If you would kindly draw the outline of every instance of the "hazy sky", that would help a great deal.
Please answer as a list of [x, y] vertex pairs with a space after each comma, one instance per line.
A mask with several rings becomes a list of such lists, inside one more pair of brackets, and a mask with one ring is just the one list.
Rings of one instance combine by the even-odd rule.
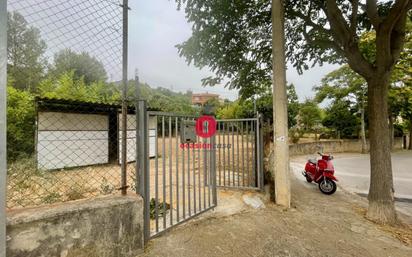
[[[226, 89], [222, 86], [210, 87], [205, 88], [201, 86], [201, 79], [212, 74], [208, 69], [200, 70], [193, 66], [188, 66], [183, 58], [179, 57], [177, 50], [175, 46], [189, 38], [191, 34], [191, 25], [187, 23], [184, 11], [176, 11], [176, 4], [174, 0], [133, 0], [129, 2], [132, 9], [130, 13], [129, 42], [130, 59], [129, 64], [130, 68], [129, 73], [132, 78], [135, 68], [139, 69], [139, 74], [142, 81], [147, 83], [154, 87], [160, 86], [172, 89], [176, 91], [185, 91], [190, 89], [196, 92], [211, 92], [220, 94], [223, 98], [236, 99], [238, 94], [236, 91]], [[297, 92], [301, 100], [313, 95], [311, 90], [313, 86], [319, 82], [321, 78], [329, 72], [336, 68], [336, 66], [326, 65], [322, 67], [317, 67], [307, 71], [300, 77], [293, 68], [288, 70], [287, 75], [288, 82], [296, 84]]]

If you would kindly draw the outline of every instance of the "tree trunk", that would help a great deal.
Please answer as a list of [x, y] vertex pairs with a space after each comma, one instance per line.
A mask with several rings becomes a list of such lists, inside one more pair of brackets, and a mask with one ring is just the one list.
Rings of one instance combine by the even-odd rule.
[[396, 223], [397, 219], [394, 203], [394, 193], [391, 158], [391, 149], [389, 133], [388, 114], [388, 99], [389, 75], [384, 76], [376, 76], [368, 80], [368, 93], [369, 99], [368, 103], [369, 119], [370, 160], [371, 168], [370, 187], [368, 196], [369, 204], [367, 215], [368, 218], [379, 223], [385, 223], [392, 224]]
[[361, 115], [361, 132], [362, 150], [362, 154], [366, 154], [368, 152], [367, 145], [366, 137], [365, 124], [365, 105], [364, 100], [362, 97]]

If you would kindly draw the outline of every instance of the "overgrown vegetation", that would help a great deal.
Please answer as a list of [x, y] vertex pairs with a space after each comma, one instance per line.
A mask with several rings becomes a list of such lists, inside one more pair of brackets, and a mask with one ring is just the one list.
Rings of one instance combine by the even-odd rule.
[[[165, 202], [158, 202], [156, 207], [156, 202], [154, 198], [152, 198], [150, 202], [150, 217], [151, 219], [155, 219], [156, 217], [156, 211], [158, 217], [165, 217], [165, 214], [166, 216], [168, 210], [170, 210], [170, 204], [169, 204]], [[163, 205], [165, 205], [165, 209], [163, 209]]]
[[[50, 64], [44, 56], [47, 46], [40, 36], [39, 30], [29, 25], [23, 16], [16, 11], [8, 15], [9, 28], [8, 33], [8, 73], [7, 138], [8, 142], [7, 149], [9, 162], [28, 157], [34, 154], [35, 124], [35, 97], [42, 97], [112, 104], [119, 104], [121, 100], [120, 83], [107, 82], [107, 73], [103, 65], [99, 60], [85, 52], [75, 52], [70, 49], [65, 49], [56, 53], [54, 58]], [[162, 111], [186, 114], [195, 114], [198, 110], [191, 106], [191, 92], [183, 93], [178, 93], [159, 87], [155, 89], [144, 83], [139, 84], [141, 98], [146, 99], [150, 108]], [[136, 84], [132, 79], [129, 83], [128, 99], [131, 105], [135, 102]]]

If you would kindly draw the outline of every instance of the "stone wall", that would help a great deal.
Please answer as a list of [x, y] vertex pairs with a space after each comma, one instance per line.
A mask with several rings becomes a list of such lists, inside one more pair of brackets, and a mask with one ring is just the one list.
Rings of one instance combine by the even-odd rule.
[[[290, 145], [289, 150], [291, 156], [299, 155], [303, 155], [316, 153], [319, 149], [320, 144], [323, 148], [323, 152], [328, 153], [352, 152], [361, 152], [362, 148], [362, 144], [360, 140], [335, 140], [331, 141], [326, 141], [306, 143], [301, 143]], [[403, 138], [395, 138], [394, 149], [397, 150], [402, 149], [403, 145]], [[369, 149], [369, 143], [368, 146]]]
[[7, 257], [111, 257], [115, 256], [136, 257], [143, 249], [143, 202], [141, 197], [134, 195], [127, 196], [110, 196], [87, 200], [83, 200], [43, 207], [9, 212], [7, 219]]

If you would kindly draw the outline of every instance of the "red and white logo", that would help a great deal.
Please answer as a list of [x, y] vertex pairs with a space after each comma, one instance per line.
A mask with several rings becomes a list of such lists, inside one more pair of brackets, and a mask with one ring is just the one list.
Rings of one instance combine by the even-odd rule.
[[209, 138], [215, 135], [216, 131], [216, 127], [217, 123], [214, 117], [205, 115], [201, 117], [196, 120], [196, 133], [199, 137], [204, 138]]

